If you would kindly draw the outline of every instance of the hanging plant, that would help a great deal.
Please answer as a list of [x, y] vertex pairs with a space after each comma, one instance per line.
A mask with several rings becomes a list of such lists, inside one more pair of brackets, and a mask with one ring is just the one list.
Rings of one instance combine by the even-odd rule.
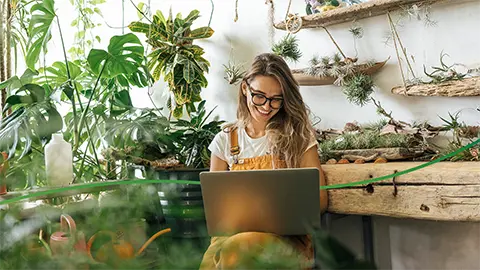
[[348, 101], [357, 105], [363, 106], [370, 102], [370, 96], [374, 91], [374, 84], [371, 76], [363, 74], [357, 74], [346, 79], [343, 87], [343, 91]]
[[225, 75], [224, 79], [230, 84], [233, 85], [239, 84], [238, 83], [244, 76], [246, 72], [247, 71], [242, 70], [242, 66], [237, 65], [237, 64], [232, 61], [229, 61], [227, 65], [224, 65]]
[[288, 34], [284, 36], [282, 40], [272, 46], [272, 52], [286, 59], [294, 62], [298, 62], [298, 61], [302, 55], [302, 54], [299, 48], [298, 41], [295, 36]]
[[191, 27], [194, 21], [200, 17], [198, 10], [194, 10], [184, 19], [180, 13], [173, 17], [171, 11], [168, 18], [165, 18], [161, 11], [157, 11], [150, 23], [144, 23], [139, 21], [131, 23], [128, 28], [132, 31], [145, 34], [147, 38], [146, 42], [153, 47], [151, 52], [148, 56], [149, 60], [148, 67], [152, 74], [155, 80], [159, 80], [162, 75], [172, 94], [167, 103], [167, 105], [176, 118], [182, 117], [184, 107], [188, 113], [195, 111], [194, 103], [201, 101], [200, 93], [202, 88], [206, 87], [208, 83], [205, 75], [209, 70], [210, 63], [203, 57], [204, 51], [200, 46], [192, 44], [195, 40], [208, 38], [212, 36], [214, 32], [210, 27], [203, 27], [192, 30]]

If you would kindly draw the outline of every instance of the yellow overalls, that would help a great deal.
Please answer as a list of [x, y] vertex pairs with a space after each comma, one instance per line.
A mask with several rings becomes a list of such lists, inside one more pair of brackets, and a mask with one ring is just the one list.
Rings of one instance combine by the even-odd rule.
[[[200, 266], [200, 270], [220, 269], [251, 269], [255, 267], [256, 256], [268, 257], [267, 261], [284, 261], [289, 263], [281, 266], [293, 269], [312, 269], [314, 262], [314, 251], [312, 243], [311, 236], [307, 235], [303, 236], [282, 236], [269, 233], [257, 232], [246, 232], [227, 237], [212, 237], [210, 245], [205, 253]], [[273, 169], [271, 154], [252, 158], [245, 158], [241, 160], [236, 159], [239, 153], [237, 129], [230, 130], [231, 153], [235, 161], [230, 170], [248, 170]], [[286, 168], [285, 163], [277, 158], [275, 164], [275, 168]], [[264, 265], [263, 268], [268, 267]]]

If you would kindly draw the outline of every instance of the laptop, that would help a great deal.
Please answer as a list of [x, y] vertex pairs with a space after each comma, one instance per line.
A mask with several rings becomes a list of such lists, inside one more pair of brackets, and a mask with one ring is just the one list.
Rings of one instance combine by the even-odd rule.
[[208, 235], [213, 236], [227, 236], [243, 232], [260, 232], [273, 233], [279, 235], [305, 235], [320, 227], [320, 201], [319, 170], [315, 168], [296, 168], [294, 169], [258, 170], [244, 171], [226, 171], [204, 172], [200, 173], [200, 178]]

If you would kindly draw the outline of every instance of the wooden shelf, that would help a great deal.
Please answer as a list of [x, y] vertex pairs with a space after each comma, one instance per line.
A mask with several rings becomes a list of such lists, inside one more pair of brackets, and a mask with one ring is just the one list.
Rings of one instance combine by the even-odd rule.
[[411, 85], [407, 85], [407, 89], [403, 86], [394, 87], [391, 91], [392, 93], [401, 95], [410, 96], [444, 96], [449, 97], [472, 96], [480, 96], [480, 77], [472, 77], [460, 80], [450, 81], [442, 83], [436, 84], [427, 84]]
[[[401, 176], [395, 179], [398, 194], [394, 196], [394, 186], [392, 180], [387, 180], [373, 184], [369, 190], [360, 186], [344, 189], [337, 189], [329, 190], [329, 212], [343, 214], [368, 215], [375, 215], [402, 218], [410, 218], [430, 220], [457, 221], [480, 221], [480, 162], [441, 162]], [[327, 185], [348, 183], [391, 174], [395, 172], [405, 170], [423, 164], [423, 162], [391, 162], [379, 164], [368, 163], [362, 164], [346, 164], [322, 165], [327, 181]]]
[[[335, 9], [320, 13], [302, 16], [302, 29], [309, 28], [314, 28], [321, 27], [357, 20], [364, 18], [385, 14], [389, 11], [400, 9], [403, 5], [424, 4], [422, 3], [429, 4], [444, 1], [449, 1], [454, 2], [459, 0], [370, 0], [370, 1], [347, 7]], [[274, 27], [280, 30], [286, 30], [285, 23], [284, 21], [274, 24]]]
[[[336, 78], [334, 77], [318, 77], [305, 74], [306, 69], [293, 69], [292, 72], [294, 77], [300, 85], [305, 86], [331, 85], [335, 82]], [[364, 64], [357, 65], [356, 72], [363, 73], [368, 75], [372, 75], [377, 72], [385, 65], [388, 59], [384, 61], [375, 63], [376, 64], [372, 66], [368, 66]]]

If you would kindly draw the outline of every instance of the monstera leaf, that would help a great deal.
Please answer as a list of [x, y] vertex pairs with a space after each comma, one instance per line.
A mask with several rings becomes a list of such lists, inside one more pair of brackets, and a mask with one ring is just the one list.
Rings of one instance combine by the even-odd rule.
[[62, 129], [63, 125], [62, 117], [56, 109], [49, 98], [45, 97], [45, 89], [39, 85], [33, 84], [26, 84], [19, 89], [16, 94], [8, 97], [6, 101], [6, 106], [4, 110], [14, 109], [12, 113], [5, 118], [0, 122], [0, 148], [3, 151], [8, 151], [10, 157], [15, 155], [16, 150], [19, 145], [23, 143], [23, 150], [19, 159], [29, 152], [31, 149], [32, 142], [40, 143], [41, 141], [49, 138], [54, 133]]
[[67, 66], [64, 62], [56, 61], [49, 67], [39, 69], [39, 73], [42, 74], [35, 82], [41, 85], [48, 84], [54, 88], [59, 87], [66, 83], [70, 80], [76, 85], [77, 89], [82, 90], [81, 80], [85, 79], [86, 75], [78, 63], [68, 61], [68, 73], [67, 70]]
[[87, 60], [93, 72], [98, 75], [101, 73], [102, 77], [110, 79], [118, 77], [120, 81], [125, 80], [135, 85], [143, 84], [148, 81], [148, 77], [143, 66], [144, 56], [144, 48], [137, 36], [131, 33], [123, 35], [111, 37], [108, 49], [108, 51], [97, 49], [92, 49], [89, 54]]
[[27, 68], [24, 73], [20, 77], [16, 76], [17, 75], [11, 77], [0, 84], [0, 89], [2, 89], [6, 88], [8, 93], [10, 92], [14, 89], [18, 89], [27, 84], [31, 83], [33, 80], [33, 78], [39, 74], [38, 72]]
[[54, 8], [54, 0], [43, 0], [38, 3], [33, 5], [30, 11], [32, 15], [31, 20], [29, 26], [29, 40], [27, 48], [26, 62], [28, 67], [33, 70], [35, 70], [35, 65], [38, 61], [41, 51], [46, 51], [46, 47], [47, 43], [51, 38], [51, 29], [53, 21], [56, 15]]

